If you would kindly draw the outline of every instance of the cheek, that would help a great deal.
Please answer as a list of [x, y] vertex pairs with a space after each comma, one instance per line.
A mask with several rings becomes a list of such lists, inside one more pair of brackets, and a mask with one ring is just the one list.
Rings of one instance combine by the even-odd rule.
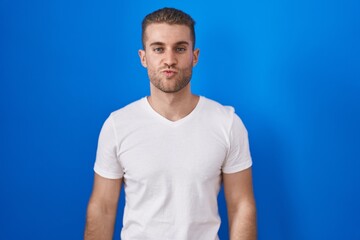
[[145, 59], [147, 67], [150, 68], [155, 69], [157, 65], [157, 64], [156, 60], [149, 57], [147, 59], [146, 57], [146, 61]]
[[157, 70], [153, 65], [149, 64], [148, 65], [147, 70], [148, 76], [155, 77], [158, 75], [158, 71]]
[[188, 61], [189, 65], [193, 66], [195, 64], [195, 60], [193, 56], [194, 55], [190, 55], [188, 58], [187, 63]]

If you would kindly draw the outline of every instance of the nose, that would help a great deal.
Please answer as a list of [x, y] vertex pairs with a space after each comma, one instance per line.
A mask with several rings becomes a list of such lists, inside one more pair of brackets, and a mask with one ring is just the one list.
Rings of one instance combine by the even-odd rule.
[[168, 66], [168, 67], [172, 67], [172, 66], [176, 65], [177, 61], [176, 55], [173, 51], [169, 50], [170, 51], [166, 51], [164, 55], [164, 64]]

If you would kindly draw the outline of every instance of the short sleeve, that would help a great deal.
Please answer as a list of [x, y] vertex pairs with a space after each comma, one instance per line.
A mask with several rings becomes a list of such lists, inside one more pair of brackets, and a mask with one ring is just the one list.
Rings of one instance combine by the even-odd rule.
[[225, 173], [233, 173], [241, 171], [246, 169], [252, 166], [252, 161], [249, 146], [248, 134], [246, 129], [243, 123], [239, 117], [234, 113], [233, 116], [233, 120], [230, 131], [229, 136], [229, 147], [227, 155], [222, 167], [222, 171]]
[[117, 154], [117, 144], [118, 146], [116, 134], [114, 127], [112, 116], [110, 115], [103, 125], [99, 137], [95, 163], [94, 167], [94, 171], [101, 176], [106, 178], [113, 179], [118, 179], [122, 178], [123, 174], [123, 170], [118, 159]]

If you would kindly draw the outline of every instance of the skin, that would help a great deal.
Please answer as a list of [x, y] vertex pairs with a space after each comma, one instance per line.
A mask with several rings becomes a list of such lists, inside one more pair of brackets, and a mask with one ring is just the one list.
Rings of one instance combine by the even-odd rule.
[[85, 240], [108, 240], [113, 239], [114, 227], [115, 222], [118, 203], [119, 196], [122, 182], [122, 179], [110, 179], [104, 178], [99, 175], [95, 173], [94, 180], [93, 191], [88, 204], [86, 222], [84, 237]]
[[193, 50], [193, 44], [189, 27], [182, 25], [171, 25], [164, 23], [159, 24], [150, 24], [145, 31], [145, 50], [139, 50], [139, 55], [141, 63], [148, 70], [148, 74], [150, 81], [150, 94], [148, 100], [153, 109], [166, 118], [172, 121], [178, 120], [189, 114], [195, 107], [199, 99], [199, 97], [192, 94], [190, 88], [190, 81], [192, 74], [192, 68], [197, 64], [199, 55], [199, 49]]
[[228, 174], [223, 174], [223, 178], [224, 190], [227, 208], [229, 225], [229, 232], [230, 240], [257, 240], [256, 217], [256, 210], [254, 196], [253, 192], [252, 177], [252, 172], [251, 167], [247, 169], [236, 173]]
[[[192, 94], [190, 86], [190, 81], [192, 74], [192, 68], [197, 64], [199, 55], [199, 49], [193, 50], [193, 43], [191, 37], [190, 29], [184, 25], [170, 25], [165, 23], [157, 24], [150, 24], [145, 31], [145, 50], [139, 50], [139, 55], [141, 63], [148, 71], [148, 75], [150, 80], [150, 94], [148, 100], [153, 109], [166, 118], [171, 121], [176, 121], [188, 115], [196, 106], [199, 100], [198, 96]], [[222, 174], [229, 219], [230, 240], [251, 240], [256, 239], [256, 223], [255, 204], [252, 183], [251, 168], [243, 171], [231, 174]], [[113, 235], [118, 202], [122, 179], [107, 179], [102, 177], [95, 173], [93, 191], [88, 206], [85, 233], [85, 240], [108, 240], [112, 239]]]

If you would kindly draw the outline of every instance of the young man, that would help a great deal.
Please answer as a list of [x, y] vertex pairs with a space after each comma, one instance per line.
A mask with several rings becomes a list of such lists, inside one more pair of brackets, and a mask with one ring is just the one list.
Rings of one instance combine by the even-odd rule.
[[171, 8], [164, 8], [147, 15], [143, 21], [143, 50], [139, 51], [141, 63], [147, 69], [150, 82], [150, 95], [112, 113], [105, 122], [100, 134], [95, 165], [95, 176], [93, 192], [88, 205], [85, 239], [112, 239], [120, 189], [124, 182], [126, 201], [121, 239], [126, 240], [211, 240], [218, 239], [218, 231], [220, 224], [220, 218], [218, 213], [217, 196], [223, 182], [229, 219], [230, 240], [245, 240], [256, 239], [255, 206], [252, 185], [251, 167], [252, 163], [248, 143], [247, 131], [239, 118], [231, 107], [225, 107], [214, 101], [192, 94], [190, 87], [192, 69], [198, 62], [199, 50], [194, 48], [195, 43], [194, 20], [184, 12]]

